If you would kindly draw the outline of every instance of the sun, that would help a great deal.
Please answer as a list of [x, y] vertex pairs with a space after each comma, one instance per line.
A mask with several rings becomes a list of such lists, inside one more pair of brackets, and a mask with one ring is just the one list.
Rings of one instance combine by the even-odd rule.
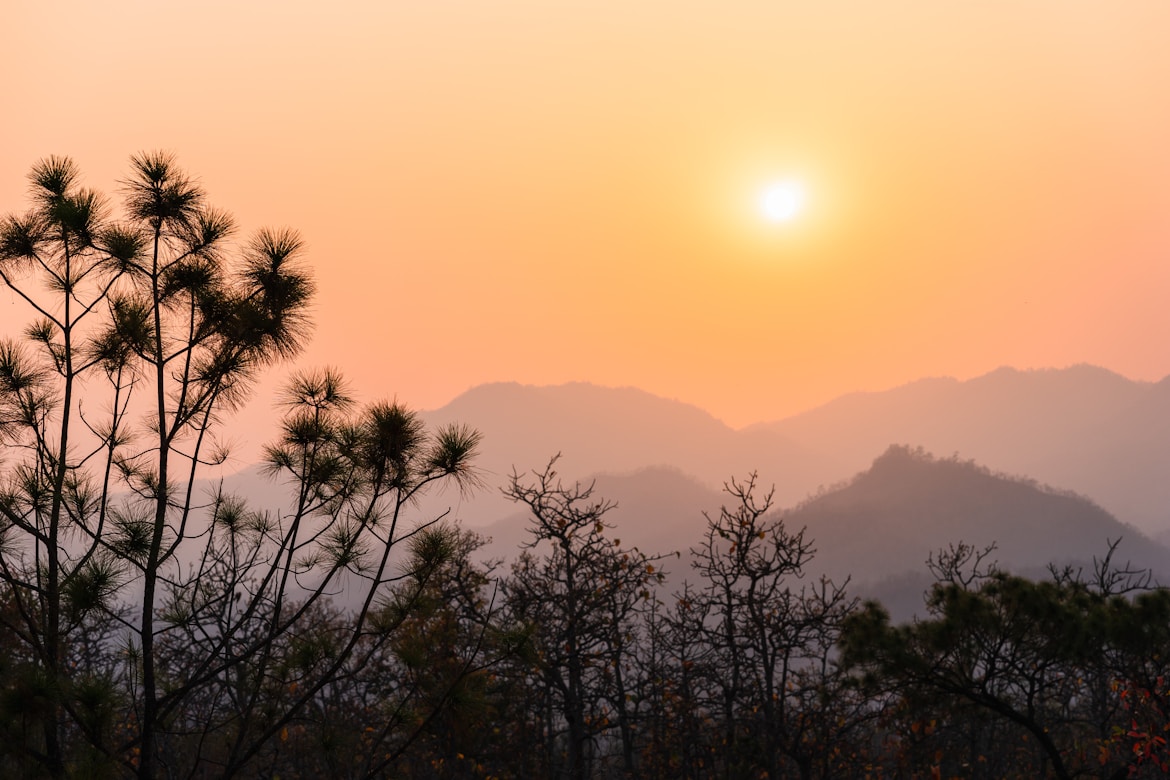
[[792, 221], [801, 213], [805, 202], [805, 193], [803, 185], [799, 181], [790, 179], [773, 182], [766, 186], [759, 197], [759, 207], [764, 218], [771, 222], [780, 223]]

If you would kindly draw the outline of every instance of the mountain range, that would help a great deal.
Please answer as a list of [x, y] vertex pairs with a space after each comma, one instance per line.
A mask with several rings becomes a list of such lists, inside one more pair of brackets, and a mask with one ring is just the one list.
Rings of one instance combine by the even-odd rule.
[[835, 460], [846, 474], [861, 468], [892, 443], [910, 444], [940, 455], [958, 454], [1003, 472], [1022, 475], [1088, 496], [1120, 519], [1156, 535], [1170, 530], [1170, 378], [1154, 383], [1132, 381], [1102, 368], [1080, 365], [1065, 369], [1022, 371], [1006, 368], [963, 382], [950, 379], [926, 379], [884, 392], [850, 394], [803, 414], [750, 429], [746, 433], [772, 433]]
[[[758, 472], [762, 481], [775, 484], [778, 504], [790, 506], [867, 468], [891, 444], [920, 447], [933, 454], [973, 460], [998, 472], [1020, 475], [1086, 496], [1123, 521], [1154, 535], [1170, 530], [1170, 379], [1155, 383], [1133, 381], [1101, 368], [1082, 365], [1064, 369], [1022, 371], [1005, 367], [972, 380], [925, 379], [883, 392], [849, 394], [803, 414], [737, 431], [698, 408], [629, 388], [606, 388], [580, 383], [540, 388], [503, 382], [474, 388], [441, 409], [423, 414], [429, 423], [465, 422], [485, 434], [480, 465], [489, 484], [501, 485], [514, 468], [521, 472], [542, 468], [553, 454], [562, 453], [558, 471], [573, 479], [584, 479], [600, 473], [623, 474], [650, 467], [671, 466], [716, 491], [727, 479]], [[491, 493], [478, 503], [468, 522], [479, 525], [508, 511], [503, 498]]]
[[[540, 470], [558, 453], [557, 471], [568, 481], [596, 481], [597, 494], [619, 502], [609, 517], [617, 537], [648, 552], [679, 552], [681, 560], [669, 563], [676, 577], [688, 574], [687, 551], [701, 539], [705, 512], [716, 513], [726, 497], [719, 491], [725, 481], [757, 472], [763, 489], [775, 485], [775, 506], [793, 526], [807, 527], [818, 551], [812, 576], [851, 577], [871, 590], [922, 594], [927, 554], [960, 540], [981, 546], [995, 542], [1000, 563], [1017, 570], [1040, 574], [1047, 563], [1089, 565], [1120, 537], [1119, 558], [1170, 573], [1170, 551], [1153, 539], [1170, 540], [1170, 380], [1137, 383], [1101, 368], [1082, 365], [1064, 369], [1022, 371], [1006, 367], [970, 380], [925, 379], [883, 392], [849, 394], [801, 415], [736, 431], [696, 407], [631, 388], [605, 388], [579, 382], [543, 388], [503, 382], [473, 388], [442, 408], [421, 414], [428, 424], [466, 423], [484, 434], [478, 466], [486, 488], [470, 499], [451, 493], [426, 498], [419, 511], [432, 516], [446, 510], [493, 540], [486, 554], [510, 558], [525, 539], [526, 517], [499, 490], [512, 474]], [[270, 506], [281, 491], [269, 482], [260, 486], [251, 470], [229, 481], [245, 493], [262, 496]]]

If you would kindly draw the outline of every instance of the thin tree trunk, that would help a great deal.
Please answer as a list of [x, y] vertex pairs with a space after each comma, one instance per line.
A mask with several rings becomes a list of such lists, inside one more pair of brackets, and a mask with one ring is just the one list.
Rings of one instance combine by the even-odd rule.
[[54, 474], [47, 549], [47, 585], [45, 599], [45, 652], [49, 675], [53, 683], [51, 711], [44, 725], [46, 746], [47, 766], [51, 777], [65, 777], [65, 763], [61, 741], [62, 721], [62, 708], [58, 699], [62, 689], [63, 667], [60, 621], [61, 580], [60, 563], [60, 530], [64, 488], [68, 466], [67, 460], [73, 387], [73, 374], [71, 334], [71, 290], [68, 282], [71, 266], [67, 233], [62, 228], [62, 238], [65, 248], [65, 286], [62, 334], [65, 362], [60, 434]]
[[154, 329], [154, 351], [158, 439], [157, 490], [153, 533], [149, 555], [144, 573], [144, 588], [141, 617], [141, 654], [143, 686], [143, 708], [139, 771], [140, 780], [149, 780], [155, 776], [158, 706], [156, 672], [155, 668], [153, 619], [162, 544], [167, 510], [168, 444], [166, 429], [166, 380], [159, 283], [159, 250], [161, 238], [161, 224], [156, 224], [154, 236], [154, 249], [152, 268], [152, 290]]

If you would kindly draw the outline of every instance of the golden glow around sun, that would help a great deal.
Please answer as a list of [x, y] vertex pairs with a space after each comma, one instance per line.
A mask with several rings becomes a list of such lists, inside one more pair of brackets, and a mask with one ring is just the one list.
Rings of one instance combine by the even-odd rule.
[[769, 221], [778, 223], [789, 222], [798, 216], [804, 207], [805, 199], [804, 187], [799, 181], [788, 179], [771, 183], [763, 191], [759, 199], [759, 207], [762, 215]]

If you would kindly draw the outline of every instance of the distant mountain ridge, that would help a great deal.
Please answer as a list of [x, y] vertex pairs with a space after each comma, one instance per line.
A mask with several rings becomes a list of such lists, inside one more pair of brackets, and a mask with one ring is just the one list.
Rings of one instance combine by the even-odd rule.
[[[736, 431], [695, 406], [664, 399], [634, 388], [606, 388], [581, 382], [543, 388], [506, 382], [475, 387], [442, 408], [422, 414], [429, 424], [467, 423], [484, 435], [478, 464], [489, 484], [502, 485], [514, 469], [524, 472], [543, 468], [552, 456], [561, 453], [558, 471], [570, 479], [585, 479], [597, 474], [625, 474], [648, 468], [665, 466], [677, 469], [716, 490], [726, 479], [758, 469], [778, 481], [786, 501], [797, 501], [826, 479], [836, 479], [840, 473], [834, 459], [787, 440], [783, 434], [771, 431]], [[486, 495], [478, 505], [483, 517], [494, 518], [507, 511], [508, 504], [498, 495]]]
[[[971, 380], [925, 379], [882, 392], [848, 394], [813, 410], [778, 421], [734, 430], [697, 407], [630, 388], [605, 388], [580, 382], [544, 388], [503, 382], [473, 388], [439, 410], [423, 413], [429, 423], [465, 422], [485, 434], [480, 464], [489, 483], [498, 487], [515, 467], [522, 472], [543, 467], [552, 455], [561, 452], [560, 472], [573, 479], [599, 474], [624, 474], [661, 465], [676, 468], [715, 490], [727, 479], [758, 471], [763, 482], [776, 483], [778, 503], [789, 506], [862, 470], [891, 444], [905, 444], [944, 456], [956, 454], [1002, 472], [1021, 475], [1085, 495], [1121, 519], [1154, 534], [1170, 528], [1170, 378], [1157, 383], [1134, 382], [1104, 369], [1082, 365], [1064, 369], [1021, 371], [1005, 367]], [[487, 522], [509, 512], [508, 504], [492, 490], [474, 506], [475, 521]]]
[[948, 379], [924, 379], [886, 392], [845, 395], [815, 410], [752, 429], [777, 433], [800, 445], [837, 458], [844, 469], [856, 470], [892, 443], [910, 444], [943, 455], [955, 453], [1008, 473], [1026, 475], [1042, 482], [1086, 495], [1122, 519], [1155, 534], [1170, 527], [1170, 378], [1157, 383], [1135, 382], [1098, 367], [1080, 365], [1065, 369], [1022, 371], [1006, 367], [964, 382]]

